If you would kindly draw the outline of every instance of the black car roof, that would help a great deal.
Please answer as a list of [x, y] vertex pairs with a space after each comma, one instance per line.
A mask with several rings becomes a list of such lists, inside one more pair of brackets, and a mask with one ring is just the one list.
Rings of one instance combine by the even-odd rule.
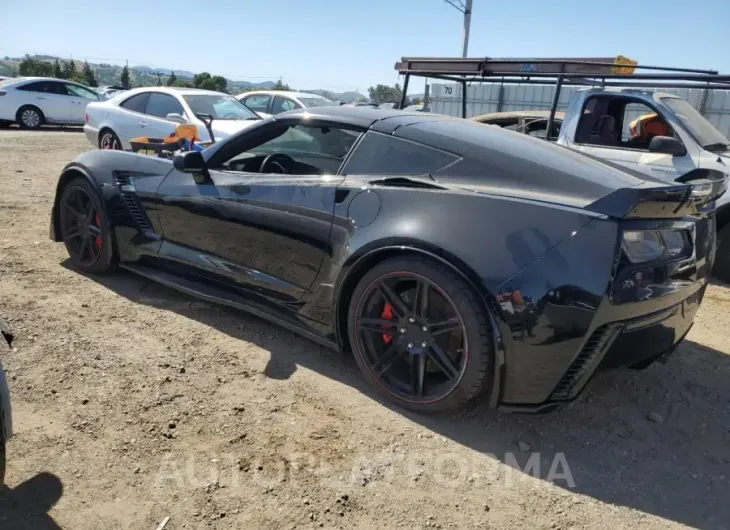
[[298, 116], [306, 114], [315, 119], [329, 120], [346, 125], [369, 128], [376, 122], [396, 117], [410, 116], [423, 117], [425, 113], [401, 111], [397, 110], [376, 108], [363, 106], [355, 107], [339, 106], [334, 105], [330, 106], [323, 106], [292, 110], [275, 116], [276, 120], [289, 116]]

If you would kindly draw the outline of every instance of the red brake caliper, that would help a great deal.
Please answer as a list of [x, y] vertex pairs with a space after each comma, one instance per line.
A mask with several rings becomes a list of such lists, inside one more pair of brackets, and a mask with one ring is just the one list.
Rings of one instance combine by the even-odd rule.
[[[394, 318], [392, 305], [388, 303], [385, 303], [381, 315], [381, 319], [391, 320]], [[386, 344], [390, 343], [392, 339], [392, 335], [388, 333], [383, 333], [382, 336], [383, 340]]]
[[[95, 239], [95, 245], [98, 250], [100, 248], [102, 244], [102, 240], [101, 235], [97, 235]], [[96, 213], [95, 217], [95, 221], [96, 225], [100, 230], [101, 228], [100, 217], [99, 213]]]

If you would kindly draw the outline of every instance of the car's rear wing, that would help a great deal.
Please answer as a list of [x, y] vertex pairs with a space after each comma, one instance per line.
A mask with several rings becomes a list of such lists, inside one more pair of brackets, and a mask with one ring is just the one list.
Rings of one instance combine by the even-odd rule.
[[650, 218], [654, 219], [679, 218], [702, 213], [706, 213], [714, 208], [714, 202], [727, 191], [729, 178], [724, 176], [721, 172], [712, 170], [694, 170], [703, 174], [703, 178], [696, 178], [674, 185], [651, 187], [646, 186], [625, 188], [618, 189], [586, 206], [587, 210], [617, 218]]

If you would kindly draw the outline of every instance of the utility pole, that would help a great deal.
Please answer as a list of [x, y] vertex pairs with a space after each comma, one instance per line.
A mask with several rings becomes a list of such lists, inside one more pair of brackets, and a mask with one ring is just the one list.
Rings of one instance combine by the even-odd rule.
[[470, 32], [470, 26], [472, 10], [472, 0], [444, 0], [453, 7], [462, 12], [464, 16], [463, 29], [462, 57], [467, 57], [469, 36]]

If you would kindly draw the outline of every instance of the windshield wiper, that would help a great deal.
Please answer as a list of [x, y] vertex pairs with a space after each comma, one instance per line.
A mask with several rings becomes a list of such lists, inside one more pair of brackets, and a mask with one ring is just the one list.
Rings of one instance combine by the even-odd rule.
[[720, 142], [716, 142], [718, 143], [713, 143], [701, 146], [705, 149], [705, 150], [713, 152], [714, 151], [723, 151], [727, 150], [730, 146], [728, 144]]

